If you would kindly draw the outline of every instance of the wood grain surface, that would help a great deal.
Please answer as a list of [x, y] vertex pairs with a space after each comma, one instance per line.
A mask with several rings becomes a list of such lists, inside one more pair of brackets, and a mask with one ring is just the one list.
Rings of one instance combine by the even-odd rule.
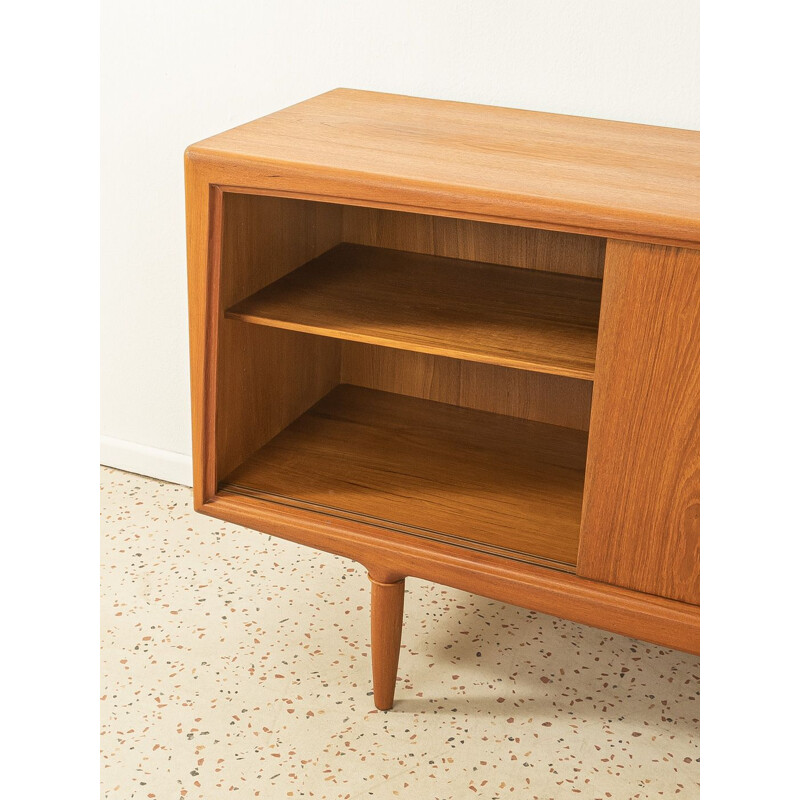
[[499, 414], [588, 431], [592, 394], [592, 382], [552, 375], [354, 342], [342, 342], [341, 361], [341, 382]]
[[342, 241], [351, 243], [527, 269], [556, 272], [602, 279], [604, 260], [605, 238], [447, 217], [355, 206], [342, 205]]
[[691, 131], [345, 89], [337, 89], [192, 145], [187, 156], [208, 164], [220, 184], [341, 200], [353, 204], [447, 212], [446, 216], [475, 217], [604, 236], [695, 246], [699, 243], [699, 133]]
[[244, 195], [223, 194], [219, 258], [211, 265], [219, 277], [219, 297], [213, 313], [218, 315], [218, 337], [215, 355], [216, 389], [214, 396], [214, 450], [215, 480], [221, 479], [338, 383], [340, 359], [339, 343], [333, 340], [307, 336], [283, 330], [245, 326], [224, 317], [225, 308], [333, 246], [340, 236], [340, 214], [336, 206], [278, 198], [250, 198]]
[[590, 434], [578, 571], [582, 576], [686, 602], [699, 604], [699, 257], [696, 251], [620, 242], [608, 242], [604, 292]]
[[371, 587], [371, 657], [373, 678], [374, 704], [380, 710], [388, 710], [393, 706], [402, 634], [405, 580], [388, 583], [383, 583], [370, 577]]
[[342, 244], [230, 308], [226, 315], [230, 319], [356, 341], [584, 379], [592, 379], [602, 283], [595, 279], [355, 245]]
[[370, 522], [421, 537], [537, 563], [548, 562], [561, 569], [573, 569], [577, 552], [586, 441], [583, 432], [342, 384], [229, 475], [222, 488], [235, 489], [331, 514]]

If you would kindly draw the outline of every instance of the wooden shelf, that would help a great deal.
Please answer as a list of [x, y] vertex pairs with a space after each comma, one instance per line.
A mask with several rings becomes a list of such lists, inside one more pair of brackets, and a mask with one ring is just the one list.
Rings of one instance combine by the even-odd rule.
[[229, 309], [225, 316], [252, 323], [414, 351], [589, 380], [593, 379], [602, 282], [595, 279], [342, 243]]
[[285, 505], [292, 505], [489, 553], [573, 572], [577, 554], [588, 433], [345, 384], [337, 387], [239, 467], [220, 486], [220, 491], [245, 494]]

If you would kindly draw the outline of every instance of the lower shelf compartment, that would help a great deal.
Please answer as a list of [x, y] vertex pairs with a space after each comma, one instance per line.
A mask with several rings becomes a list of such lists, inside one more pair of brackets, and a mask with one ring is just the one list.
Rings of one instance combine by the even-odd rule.
[[343, 384], [337, 387], [235, 470], [220, 485], [219, 490], [262, 498], [267, 501], [312, 510], [462, 547], [573, 572], [577, 557], [587, 440], [586, 432]]

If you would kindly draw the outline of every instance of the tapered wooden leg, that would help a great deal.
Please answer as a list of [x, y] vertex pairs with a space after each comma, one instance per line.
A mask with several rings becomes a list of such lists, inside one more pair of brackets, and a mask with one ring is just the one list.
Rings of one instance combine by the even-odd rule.
[[404, 595], [404, 579], [391, 583], [383, 583], [370, 578], [371, 584], [371, 639], [374, 703], [379, 710], [388, 710], [392, 708], [397, 674], [402, 631]]

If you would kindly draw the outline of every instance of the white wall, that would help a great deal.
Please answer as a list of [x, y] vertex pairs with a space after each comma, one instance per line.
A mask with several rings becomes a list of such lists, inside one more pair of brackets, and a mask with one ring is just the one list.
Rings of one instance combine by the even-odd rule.
[[102, 80], [101, 419], [102, 463], [189, 484], [190, 428], [182, 154], [187, 144], [335, 87], [342, 86], [695, 129], [699, 127], [699, 0], [355, 0], [106, 0], [102, 5]]

